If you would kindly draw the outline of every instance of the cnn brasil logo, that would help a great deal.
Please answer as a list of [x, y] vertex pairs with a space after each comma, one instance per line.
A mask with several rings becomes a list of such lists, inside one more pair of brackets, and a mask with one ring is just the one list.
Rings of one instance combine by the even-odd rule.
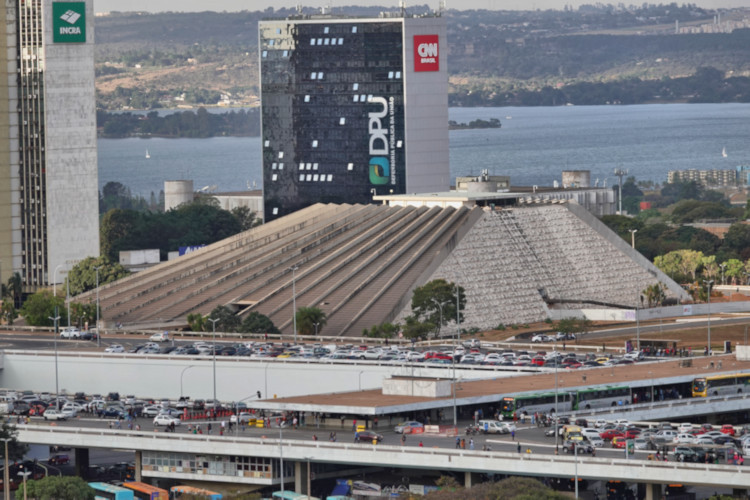
[[439, 71], [439, 39], [438, 35], [414, 35], [414, 72]]
[[85, 43], [86, 39], [85, 24], [85, 18], [86, 6], [85, 2], [53, 2], [53, 42], [58, 43]]

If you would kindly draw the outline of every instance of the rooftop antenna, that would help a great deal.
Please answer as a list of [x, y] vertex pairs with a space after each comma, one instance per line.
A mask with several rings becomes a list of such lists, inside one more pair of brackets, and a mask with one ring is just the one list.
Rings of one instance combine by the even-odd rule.
[[441, 17], [442, 16], [447, 7], [446, 8], [446, 4], [447, 0], [440, 0], [438, 9], [438, 13]]
[[406, 13], [405, 14], [406, 8], [406, 0], [399, 0], [399, 4], [401, 12], [401, 16], [404, 17]]
[[619, 203], [619, 210], [618, 215], [622, 215], [622, 180], [624, 176], [628, 175], [628, 170], [617, 167], [614, 171], [615, 176], [619, 177], [619, 195], [618, 199]]

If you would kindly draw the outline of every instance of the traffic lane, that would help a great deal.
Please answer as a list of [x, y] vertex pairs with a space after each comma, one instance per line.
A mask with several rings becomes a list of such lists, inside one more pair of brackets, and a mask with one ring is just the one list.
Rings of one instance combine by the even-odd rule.
[[[457, 436], [426, 434], [399, 434], [390, 429], [371, 429], [384, 436], [380, 444], [396, 445], [424, 447], [451, 448], [461, 447], [463, 440], [463, 449], [471, 449], [473, 440], [474, 450], [507, 451], [526, 452], [549, 455], [563, 454], [562, 439], [555, 446], [555, 439], [544, 435], [546, 428], [533, 426], [519, 426], [515, 435], [487, 434], [479, 433], [467, 435], [463, 431]], [[263, 428], [232, 425], [231, 430], [227, 419], [222, 435], [229, 436], [263, 437], [273, 439], [281, 435], [283, 439], [328, 441], [334, 432], [336, 442], [355, 443], [355, 434], [350, 427], [336, 428], [307, 426], [296, 429], [289, 427], [277, 427]], [[51, 424], [37, 417], [32, 417], [32, 425], [54, 425], [68, 427], [81, 427], [101, 429], [130, 430], [128, 421], [122, 420], [118, 424], [117, 420], [87, 417], [86, 416]], [[208, 421], [204, 420], [185, 421], [174, 428], [176, 434], [196, 433], [215, 436], [222, 436], [221, 420]], [[163, 427], [154, 427], [152, 418], [142, 418], [133, 420], [132, 430], [136, 430], [138, 425], [141, 432], [170, 432]], [[607, 458], [625, 458], [625, 450], [612, 448], [608, 443], [604, 447], [596, 449], [596, 456]], [[645, 459], [654, 451], [642, 450], [635, 450], [635, 459]], [[456, 438], [460, 441], [457, 447]]]

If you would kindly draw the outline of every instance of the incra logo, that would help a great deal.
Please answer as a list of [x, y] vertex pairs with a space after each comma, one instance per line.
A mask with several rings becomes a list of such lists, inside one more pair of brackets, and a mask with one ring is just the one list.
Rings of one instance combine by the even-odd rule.
[[439, 71], [439, 52], [438, 35], [414, 35], [414, 72], [435, 71]]

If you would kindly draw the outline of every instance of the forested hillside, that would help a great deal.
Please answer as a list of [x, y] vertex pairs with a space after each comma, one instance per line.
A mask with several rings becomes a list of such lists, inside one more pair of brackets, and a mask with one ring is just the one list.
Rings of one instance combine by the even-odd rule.
[[[623, 8], [599, 5], [561, 11], [444, 11], [448, 26], [448, 62], [451, 84], [451, 97], [453, 104], [480, 105], [499, 100], [524, 105], [529, 93], [584, 83], [602, 85], [623, 80], [629, 87], [640, 82], [689, 76], [710, 65], [722, 75], [737, 77], [750, 75], [750, 30], [740, 28], [749, 11], [740, 9], [714, 12], [688, 4]], [[262, 19], [287, 17], [297, 12], [287, 9], [265, 11], [139, 14], [114, 13], [96, 18], [97, 62], [97, 98], [101, 109], [172, 107], [184, 105], [253, 104], [258, 92], [257, 22]], [[375, 17], [386, 8], [334, 8], [334, 14]], [[674, 34], [676, 23], [694, 30], [722, 31], [730, 23], [735, 29], [730, 33]], [[410, 7], [409, 13], [422, 14], [430, 11], [426, 5]], [[619, 101], [607, 95], [604, 101]]]

